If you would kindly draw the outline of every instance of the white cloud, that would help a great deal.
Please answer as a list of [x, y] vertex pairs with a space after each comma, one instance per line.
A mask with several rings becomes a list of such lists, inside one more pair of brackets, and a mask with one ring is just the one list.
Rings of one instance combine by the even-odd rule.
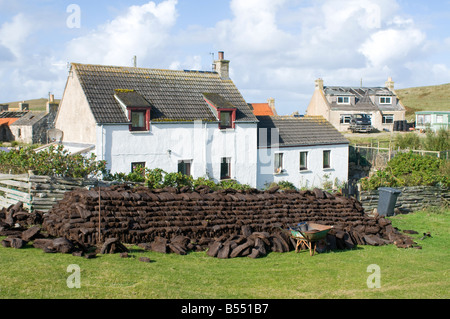
[[26, 18], [23, 14], [17, 14], [12, 18], [11, 22], [6, 22], [1, 25], [0, 30], [0, 45], [7, 49], [11, 53], [17, 58], [23, 56], [26, 52], [23, 50], [27, 41], [32, 33], [34, 29], [34, 27], [30, 20]]
[[236, 0], [232, 0], [230, 5], [235, 18], [231, 20], [226, 20], [219, 22], [216, 26], [217, 41], [220, 45], [233, 48], [233, 54], [263, 52], [272, 51], [285, 42], [290, 39], [289, 35], [281, 30], [277, 27], [276, 14], [277, 10], [287, 1], [283, 0], [248, 0], [244, 1]]
[[[406, 15], [395, 0], [323, 0], [319, 1], [289, 0], [229, 0], [232, 16], [213, 25], [202, 25], [198, 19], [183, 24], [189, 17], [188, 13], [178, 12], [178, 0], [154, 0], [141, 5], [131, 6], [112, 20], [103, 22], [88, 32], [83, 28], [70, 31], [79, 36], [65, 43], [57, 43], [50, 49], [41, 44], [34, 46], [30, 44], [39, 30], [45, 28], [27, 15], [18, 14], [0, 26], [0, 86], [11, 92], [26, 92], [30, 95], [41, 96], [58, 86], [63, 89], [67, 74], [64, 65], [67, 61], [73, 62], [124, 65], [132, 65], [132, 56], [137, 55], [138, 66], [156, 68], [210, 70], [212, 60], [209, 53], [215, 50], [224, 50], [226, 58], [231, 60], [230, 71], [231, 77], [248, 102], [264, 102], [269, 97], [274, 97], [281, 114], [289, 114], [297, 110], [303, 113], [314, 88], [314, 80], [321, 76], [327, 85], [358, 85], [362, 77], [364, 85], [382, 85], [388, 76], [392, 76], [397, 84], [410, 83], [421, 85], [440, 80], [448, 83], [449, 69], [445, 56], [450, 49], [450, 38], [430, 40], [412, 16]], [[14, 65], [14, 71], [2, 66]], [[179, 23], [183, 25], [183, 29], [177, 28]]]
[[421, 48], [426, 37], [424, 33], [417, 29], [413, 28], [408, 28], [410, 29], [400, 30], [392, 29], [382, 30], [371, 35], [369, 39], [361, 45], [359, 50], [368, 60], [371, 65], [376, 67], [388, 65], [392, 63], [399, 63], [400, 60], [407, 58], [409, 54]]
[[140, 6], [132, 6], [122, 15], [107, 23], [100, 26], [95, 30], [87, 35], [71, 40], [67, 47], [67, 56], [73, 61], [89, 63], [125, 65], [130, 65], [134, 55], [138, 55], [138, 63], [141, 61], [148, 61], [152, 58], [161, 58], [161, 48], [165, 46], [168, 42], [169, 32], [171, 28], [175, 24], [177, 16], [176, 8], [177, 0], [167, 0], [157, 4], [152, 1]]

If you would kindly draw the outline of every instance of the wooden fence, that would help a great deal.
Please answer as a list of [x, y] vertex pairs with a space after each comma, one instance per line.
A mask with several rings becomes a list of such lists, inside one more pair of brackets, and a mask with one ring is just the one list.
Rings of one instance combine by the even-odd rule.
[[84, 188], [98, 185], [98, 181], [93, 179], [82, 179], [55, 177], [40, 176], [29, 174], [14, 175], [10, 174], [0, 174], [0, 207], [8, 207], [20, 201], [24, 203], [24, 207], [30, 211], [37, 210], [45, 212], [49, 211], [56, 203], [64, 197], [64, 193], [79, 188]]

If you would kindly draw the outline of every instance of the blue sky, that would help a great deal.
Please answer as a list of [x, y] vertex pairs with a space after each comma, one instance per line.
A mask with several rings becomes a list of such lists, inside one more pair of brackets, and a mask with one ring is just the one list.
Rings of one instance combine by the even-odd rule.
[[[119, 65], [132, 65], [133, 56], [137, 55], [138, 66], [150, 68], [211, 70], [212, 52], [225, 51], [225, 58], [230, 60], [231, 77], [248, 103], [265, 101], [273, 96], [279, 114], [304, 113], [311, 97], [315, 78], [322, 77], [326, 85], [359, 86], [362, 78], [363, 86], [382, 86], [390, 75], [394, 80], [396, 88], [443, 84], [450, 82], [450, 1], [372, 0], [235, 0], [223, 1], [200, 0], [108, 1], [0, 0], [0, 103], [44, 97], [50, 92], [61, 98], [67, 78], [67, 62]], [[74, 3], [79, 9], [79, 15], [67, 8]], [[79, 26], [70, 25], [79, 21]]]

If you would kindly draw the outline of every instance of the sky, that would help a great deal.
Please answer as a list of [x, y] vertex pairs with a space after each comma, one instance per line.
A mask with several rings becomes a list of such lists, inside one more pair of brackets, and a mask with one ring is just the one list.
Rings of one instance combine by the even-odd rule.
[[132, 66], [135, 55], [138, 67], [181, 70], [185, 69], [210, 71], [219, 51], [224, 51], [225, 59], [230, 60], [230, 77], [248, 103], [263, 103], [273, 97], [278, 114], [285, 115], [297, 112], [304, 114], [313, 93], [315, 79], [322, 78], [325, 86], [383, 86], [388, 77], [393, 77], [396, 89], [450, 83], [450, 0], [185, 0], [124, 1], [120, 0], [69, 0], [0, 0], [0, 103], [47, 97], [50, 91], [57, 99], [62, 97], [68, 74], [67, 64], [71, 62], [123, 66]]

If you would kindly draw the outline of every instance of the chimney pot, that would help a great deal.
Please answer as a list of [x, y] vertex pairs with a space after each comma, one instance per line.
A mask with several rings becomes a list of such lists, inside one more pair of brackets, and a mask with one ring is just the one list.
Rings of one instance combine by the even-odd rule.
[[230, 61], [224, 59], [224, 53], [223, 51], [219, 51], [218, 58], [218, 60], [214, 61], [215, 67], [215, 71], [219, 74], [220, 78], [225, 80], [229, 80], [229, 63]]
[[323, 90], [323, 79], [321, 78], [319, 78], [315, 80], [315, 88], [319, 90]]

